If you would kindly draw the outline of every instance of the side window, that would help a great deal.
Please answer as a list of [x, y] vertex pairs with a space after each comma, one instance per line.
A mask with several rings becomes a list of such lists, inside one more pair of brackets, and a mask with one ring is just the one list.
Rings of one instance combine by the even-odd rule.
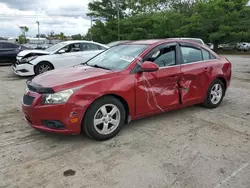
[[80, 44], [78, 43], [74, 43], [76, 44], [71, 44], [64, 47], [61, 49], [65, 51], [65, 53], [76, 52], [80, 51]]
[[202, 49], [203, 59], [204, 60], [216, 59], [216, 57], [206, 50], [204, 49]]
[[217, 59], [214, 55], [210, 54], [210, 59]]
[[82, 51], [86, 51], [97, 50], [103, 50], [106, 48], [103, 48], [103, 47], [96, 44], [88, 43], [83, 43], [81, 44], [82, 50]]
[[101, 50], [105, 50], [108, 49], [102, 46], [98, 45], [98, 49]]
[[202, 54], [201, 50], [195, 48], [189, 47], [181, 47], [182, 56], [183, 58], [183, 62], [184, 64], [189, 63], [191, 63], [201, 61], [203, 60], [202, 55]]
[[160, 67], [164, 67], [176, 65], [176, 47], [174, 46], [167, 46], [169, 47], [164, 47], [153, 52], [152, 53], [147, 60], [147, 61], [151, 61], [155, 63]]
[[206, 50], [202, 49], [203, 59], [203, 60], [207, 60], [212, 59], [210, 57], [210, 53]]
[[80, 46], [80, 44], [78, 43], [73, 44], [71, 45], [72, 49], [71, 47], [71, 52], [76, 52], [81, 51]]

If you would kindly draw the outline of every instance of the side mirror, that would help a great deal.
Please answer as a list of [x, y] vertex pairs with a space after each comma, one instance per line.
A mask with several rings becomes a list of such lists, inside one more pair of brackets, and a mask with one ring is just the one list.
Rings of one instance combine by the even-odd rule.
[[61, 49], [61, 50], [57, 52], [60, 54], [65, 53], [65, 50]]
[[141, 71], [144, 72], [154, 72], [158, 70], [159, 68], [159, 66], [155, 63], [150, 61], [146, 61], [142, 63], [141, 67]]

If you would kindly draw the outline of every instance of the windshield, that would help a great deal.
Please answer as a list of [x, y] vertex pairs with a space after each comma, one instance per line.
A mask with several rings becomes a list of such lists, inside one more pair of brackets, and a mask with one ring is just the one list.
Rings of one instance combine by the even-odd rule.
[[87, 65], [97, 67], [102, 67], [106, 69], [115, 70], [122, 70], [124, 69], [137, 57], [147, 48], [147, 45], [119, 45], [109, 49], [98, 55], [86, 63]]
[[56, 50], [61, 48], [61, 47], [65, 46], [65, 43], [58, 43], [46, 49], [45, 51], [51, 52], [56, 51]]

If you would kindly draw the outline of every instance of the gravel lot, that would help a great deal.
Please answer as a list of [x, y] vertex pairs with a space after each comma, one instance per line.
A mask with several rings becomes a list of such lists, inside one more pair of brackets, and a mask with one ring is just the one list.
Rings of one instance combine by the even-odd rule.
[[250, 56], [228, 56], [233, 64], [233, 79], [223, 103], [219, 108], [211, 110], [205, 109], [199, 106], [195, 106], [132, 122], [124, 127], [120, 134], [113, 139], [105, 142], [92, 141], [83, 136], [67, 136], [44, 133], [33, 130], [23, 119], [20, 109], [21, 99], [26, 79], [20, 78], [14, 75], [8, 66], [0, 67], [0, 173], [0, 187], [12, 187], [31, 188], [46, 187], [50, 188], [59, 187], [85, 188], [89, 187], [108, 188], [114, 187], [123, 188], [164, 188], [170, 187], [177, 188], [250, 188], [250, 182]]

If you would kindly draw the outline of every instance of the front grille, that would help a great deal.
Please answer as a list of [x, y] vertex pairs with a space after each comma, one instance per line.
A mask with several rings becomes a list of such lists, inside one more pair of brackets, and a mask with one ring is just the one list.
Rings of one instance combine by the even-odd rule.
[[33, 102], [35, 98], [31, 96], [27, 95], [24, 95], [23, 98], [23, 103], [26, 105], [31, 105]]
[[57, 120], [42, 120], [42, 124], [46, 127], [50, 128], [51, 129], [62, 129], [60, 130], [65, 129], [66, 129], [66, 128], [63, 123]]

